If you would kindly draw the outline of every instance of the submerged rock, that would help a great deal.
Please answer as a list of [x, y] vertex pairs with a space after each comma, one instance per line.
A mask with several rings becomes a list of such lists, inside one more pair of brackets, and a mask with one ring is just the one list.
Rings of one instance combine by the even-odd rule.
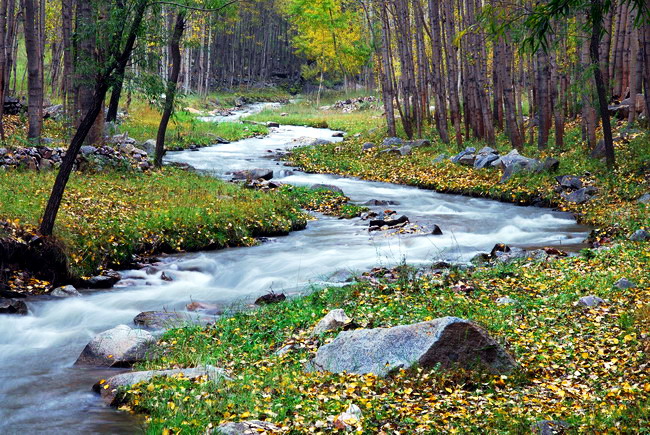
[[11, 299], [0, 299], [0, 314], [26, 315], [29, 313], [28, 308], [25, 302], [21, 300]]
[[112, 329], [103, 332], [94, 337], [91, 341], [84, 349], [74, 365], [102, 367], [129, 367], [137, 362], [145, 360], [149, 351], [156, 340], [151, 333], [143, 330], [133, 329], [126, 325], [120, 325]]
[[209, 365], [204, 367], [179, 369], [142, 371], [130, 372], [114, 376], [104, 381], [100, 381], [93, 386], [93, 391], [101, 395], [102, 399], [108, 404], [114, 406], [120, 405], [117, 396], [117, 392], [120, 387], [126, 387], [151, 380], [155, 377], [165, 377], [177, 375], [181, 375], [186, 378], [192, 379], [205, 376], [211, 381], [216, 382], [228, 378], [224, 370]]
[[460, 367], [469, 369], [480, 368], [495, 373], [508, 373], [517, 367], [515, 361], [484, 329], [469, 321], [453, 317], [444, 317], [432, 321], [389, 328], [366, 329], [341, 332], [334, 341], [321, 347], [312, 362], [310, 370], [338, 373], [345, 372], [356, 374], [374, 373], [379, 376], [385, 376], [395, 370], [406, 369], [416, 366], [427, 368], [441, 367], [445, 369]]

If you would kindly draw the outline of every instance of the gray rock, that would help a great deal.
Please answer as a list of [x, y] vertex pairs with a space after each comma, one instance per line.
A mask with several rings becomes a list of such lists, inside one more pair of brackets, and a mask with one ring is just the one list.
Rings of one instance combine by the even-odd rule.
[[474, 166], [477, 156], [474, 154], [466, 154], [459, 158], [457, 163], [468, 166]]
[[602, 299], [598, 297], [593, 295], [589, 295], [581, 298], [578, 300], [577, 305], [583, 307], [595, 307], [605, 303], [606, 302]]
[[499, 305], [509, 305], [516, 304], [518, 301], [509, 297], [501, 297], [497, 299], [496, 302]]
[[87, 155], [93, 154], [97, 152], [97, 148], [93, 146], [91, 146], [85, 145], [87, 146], [82, 146], [80, 149], [80, 154], [84, 156], [89, 156]]
[[593, 186], [589, 186], [577, 190], [568, 194], [562, 194], [563, 198], [568, 202], [579, 204], [583, 204], [593, 199], [593, 194], [596, 194], [596, 190]]
[[0, 314], [28, 315], [29, 312], [26, 304], [24, 301], [13, 299], [0, 299]]
[[393, 371], [418, 366], [425, 368], [452, 368], [457, 366], [467, 368], [480, 367], [494, 373], [508, 373], [516, 367], [516, 363], [508, 353], [480, 327], [471, 322], [453, 317], [444, 317], [432, 321], [389, 328], [366, 329], [342, 332], [334, 341], [321, 347], [313, 360], [309, 369], [337, 373], [346, 372], [356, 374], [374, 373], [384, 377]]
[[621, 278], [614, 284], [616, 288], [623, 289], [628, 289], [635, 288], [636, 284], [626, 278]]
[[629, 240], [634, 241], [645, 241], [650, 240], [650, 233], [642, 229], [640, 229], [636, 231], [629, 237]]
[[515, 261], [522, 260], [528, 258], [529, 252], [521, 248], [515, 247], [508, 247], [507, 251], [493, 250], [493, 256], [495, 261], [499, 263], [509, 264]]
[[388, 147], [393, 147], [402, 146], [404, 142], [403, 141], [402, 139], [395, 137], [390, 137], [383, 140], [382, 144], [383, 146]]
[[498, 151], [488, 146], [487, 146], [479, 150], [477, 154], [480, 155], [498, 154]]
[[479, 154], [476, 158], [474, 164], [474, 168], [479, 169], [481, 169], [489, 167], [493, 162], [498, 160], [499, 158], [500, 157], [496, 154]]
[[313, 190], [323, 190], [337, 193], [344, 194], [343, 190], [338, 187], [333, 185], [319, 184], [315, 184], [310, 187]]
[[532, 433], [535, 435], [558, 435], [566, 433], [571, 427], [568, 423], [563, 421], [557, 420], [544, 420], [532, 424], [530, 428]]
[[412, 153], [412, 147], [408, 145], [404, 145], [398, 149], [400, 155], [403, 156], [411, 155]]
[[331, 144], [333, 142], [326, 140], [307, 137], [301, 137], [293, 140], [292, 143], [293, 146], [304, 147], [311, 146], [315, 146]]
[[120, 275], [116, 272], [109, 271], [102, 275], [90, 278], [83, 283], [89, 288], [94, 289], [108, 289], [113, 287], [120, 279]]
[[102, 367], [129, 367], [137, 362], [145, 360], [150, 349], [155, 344], [156, 340], [152, 334], [143, 330], [133, 329], [126, 325], [120, 325], [110, 330], [105, 331], [94, 337], [84, 349], [75, 363], [75, 365]]
[[81, 295], [78, 291], [77, 291], [75, 287], [71, 285], [67, 285], [67, 286], [57, 288], [51, 292], [52, 296], [61, 298], [82, 296]]
[[274, 175], [272, 170], [264, 169], [253, 169], [249, 170], [236, 171], [232, 174], [234, 180], [259, 180], [257, 179], [271, 180]]
[[155, 154], [156, 146], [156, 140], [152, 139], [149, 139], [142, 144], [142, 148], [148, 155], [152, 156]]
[[642, 204], [646, 204], [650, 203], [650, 193], [646, 193], [637, 199], [637, 202]]
[[451, 161], [454, 163], [459, 163], [460, 159], [464, 156], [470, 154], [475, 154], [477, 150], [473, 147], [467, 147], [466, 149], [455, 156], [451, 157]]
[[362, 145], [362, 151], [368, 151], [376, 147], [377, 146], [373, 143], [367, 142]]
[[541, 172], [546, 171], [550, 172], [554, 172], [558, 170], [560, 165], [560, 161], [557, 159], [551, 157], [547, 157], [538, 169]]
[[228, 378], [226, 372], [222, 369], [207, 365], [206, 367], [162, 370], [140, 371], [125, 373], [111, 377], [104, 382], [98, 382], [93, 387], [93, 391], [100, 394], [105, 403], [115, 406], [120, 404], [117, 395], [119, 387], [126, 387], [151, 380], [155, 377], [165, 377], [182, 374], [184, 378], [192, 379], [205, 376], [212, 382], [218, 382]]
[[431, 142], [429, 140], [425, 139], [418, 139], [411, 141], [407, 142], [407, 146], [408, 145], [414, 148], [424, 147], [428, 147], [431, 146]]
[[432, 161], [433, 164], [437, 164], [442, 162], [448, 158], [449, 157], [445, 154], [441, 154], [434, 159]]
[[217, 435], [249, 435], [263, 433], [272, 433], [280, 431], [280, 427], [268, 422], [256, 420], [249, 421], [224, 423], [217, 427], [216, 432]]
[[353, 320], [346, 315], [343, 309], [337, 309], [329, 312], [326, 316], [322, 318], [314, 328], [311, 335], [319, 335], [329, 331], [335, 330], [342, 327], [346, 325]]
[[561, 187], [565, 189], [576, 190], [583, 188], [583, 182], [579, 177], [571, 175], [560, 176], [556, 177], [557, 182]]

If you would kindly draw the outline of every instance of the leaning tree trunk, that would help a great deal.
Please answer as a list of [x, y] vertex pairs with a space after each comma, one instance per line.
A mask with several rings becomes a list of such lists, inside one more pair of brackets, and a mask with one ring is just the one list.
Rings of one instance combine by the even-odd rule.
[[23, 0], [25, 44], [26, 48], [28, 76], [28, 93], [29, 97], [28, 106], [28, 117], [29, 121], [28, 134], [28, 139], [39, 143], [42, 129], [43, 111], [43, 93], [41, 53], [41, 43], [36, 26], [36, 9], [34, 0]]
[[177, 15], [174, 31], [170, 43], [170, 49], [172, 60], [172, 69], [167, 84], [165, 104], [157, 135], [155, 157], [154, 163], [157, 168], [162, 167], [162, 161], [164, 153], [165, 137], [169, 121], [173, 111], [175, 95], [176, 95], [181, 64], [180, 44], [185, 28], [186, 11], [182, 8]]
[[140, 31], [144, 14], [150, 0], [138, 0], [133, 12], [134, 18], [127, 37], [124, 48], [120, 53], [111, 53], [114, 58], [101, 74], [97, 75], [94, 97], [91, 105], [88, 109], [76, 132], [64, 157], [58, 173], [40, 225], [40, 233], [46, 237], [52, 234], [65, 189], [74, 165], [77, 156], [87, 136], [93, 127], [103, 107], [105, 97], [110, 86], [110, 79], [116, 69], [126, 65], [130, 58], [137, 36]]

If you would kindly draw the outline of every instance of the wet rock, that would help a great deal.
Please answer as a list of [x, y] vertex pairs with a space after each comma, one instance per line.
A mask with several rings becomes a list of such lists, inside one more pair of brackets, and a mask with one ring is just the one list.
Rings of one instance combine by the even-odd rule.
[[626, 278], [621, 278], [613, 285], [616, 287], [620, 289], [628, 289], [635, 288], [636, 284]]
[[224, 312], [223, 308], [218, 305], [200, 302], [192, 302], [186, 306], [186, 309], [191, 312], [198, 312], [210, 315], [222, 315]]
[[410, 368], [416, 366], [427, 368], [440, 367], [446, 369], [457, 367], [485, 369], [493, 373], [509, 373], [516, 367], [515, 361], [484, 329], [469, 321], [453, 317], [444, 317], [432, 321], [389, 328], [366, 329], [341, 332], [333, 342], [320, 347], [308, 370], [323, 371], [337, 373], [346, 372], [354, 374], [374, 373], [379, 376], [385, 376], [396, 370]]
[[583, 204], [593, 199], [593, 195], [597, 192], [597, 189], [592, 186], [586, 186], [588, 187], [581, 188], [575, 191], [568, 194], [563, 194], [562, 196], [565, 201], [577, 204]]
[[640, 229], [636, 231], [629, 237], [629, 240], [634, 241], [645, 241], [650, 240], [650, 233], [644, 230]]
[[581, 298], [578, 300], [577, 305], [583, 307], [595, 307], [605, 303], [606, 302], [602, 299], [598, 297], [593, 295], [589, 295]]
[[566, 175], [562, 176], [555, 177], [558, 183], [563, 189], [574, 190], [578, 190], [583, 188], [583, 182], [579, 177], [571, 175]]
[[343, 190], [338, 187], [333, 185], [319, 184], [315, 184], [310, 187], [313, 190], [323, 190], [341, 194], [342, 195], [344, 194]]
[[534, 423], [530, 427], [532, 434], [537, 435], [559, 435], [567, 433], [571, 427], [567, 422], [559, 420], [544, 420]]
[[394, 205], [398, 205], [400, 204], [396, 201], [388, 200], [382, 200], [372, 199], [362, 204], [368, 206], [381, 206]]
[[345, 133], [343, 132], [335, 132], [332, 136], [332, 137], [337, 138], [341, 138], [345, 137]]
[[280, 126], [280, 124], [276, 122], [267, 122], [266, 126], [269, 128], [279, 128]]
[[233, 172], [232, 176], [233, 180], [256, 180], [260, 179], [267, 180], [271, 180], [274, 174], [272, 170], [264, 169], [253, 169], [249, 170], [244, 170]]
[[101, 275], [96, 276], [84, 281], [84, 285], [88, 288], [93, 289], [107, 289], [111, 288], [121, 279], [119, 273], [111, 271], [108, 271]]
[[63, 298], [72, 297], [76, 297], [81, 296], [81, 295], [74, 286], [70, 285], [65, 286], [57, 288], [53, 290], [50, 294], [55, 297]]
[[163, 370], [139, 371], [125, 373], [111, 377], [104, 382], [100, 381], [93, 386], [93, 391], [99, 394], [106, 404], [116, 406], [121, 403], [117, 394], [120, 387], [126, 387], [151, 380], [155, 377], [167, 377], [182, 374], [183, 378], [193, 379], [204, 376], [214, 383], [228, 378], [226, 372], [222, 369], [208, 365], [204, 367]]
[[259, 306], [264, 305], [273, 304], [282, 302], [286, 300], [286, 295], [282, 293], [277, 294], [275, 293], [269, 293], [260, 297], [255, 301], [255, 305]]
[[0, 287], [0, 299], [6, 298], [7, 299], [22, 299], [26, 298], [26, 295], [24, 294], [13, 291]]
[[329, 331], [335, 330], [340, 328], [352, 322], [352, 319], [347, 316], [343, 309], [337, 309], [329, 312], [326, 316], [322, 318], [314, 328], [311, 335], [319, 335]]
[[375, 148], [377, 146], [373, 143], [367, 142], [362, 145], [362, 151], [368, 151]]
[[497, 305], [512, 305], [517, 303], [517, 300], [514, 299], [509, 297], [501, 297], [497, 299], [496, 300]]
[[152, 334], [146, 331], [137, 329], [133, 329], [126, 325], [120, 325], [110, 330], [105, 331], [94, 337], [91, 341], [84, 349], [74, 365], [105, 367], [129, 367], [137, 362], [145, 360], [150, 349], [155, 344], [156, 340]]
[[395, 147], [402, 146], [404, 143], [402, 139], [395, 137], [390, 137], [383, 140], [382, 145], [385, 147]]
[[443, 235], [443, 232], [440, 227], [436, 224], [434, 224], [433, 229], [431, 232], [432, 235]]
[[399, 226], [405, 225], [405, 224], [409, 223], [409, 218], [406, 216], [402, 216], [397, 219], [391, 220], [382, 220], [384, 219], [371, 220], [369, 223], [369, 227], [378, 229], [385, 226], [389, 228], [393, 228]]
[[275, 433], [280, 431], [280, 427], [268, 422], [257, 420], [250, 420], [252, 421], [234, 422], [225, 423], [218, 426], [215, 432], [216, 435], [247, 435], [261, 433]]
[[11, 299], [0, 299], [0, 314], [23, 315], [28, 315], [29, 311], [27, 306], [25, 302], [21, 300]]

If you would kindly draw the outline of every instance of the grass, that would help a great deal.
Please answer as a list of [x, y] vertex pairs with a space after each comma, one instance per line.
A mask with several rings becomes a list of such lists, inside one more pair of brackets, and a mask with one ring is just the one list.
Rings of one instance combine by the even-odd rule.
[[[186, 149], [192, 146], [207, 146], [215, 144], [218, 137], [231, 141], [267, 134], [268, 130], [265, 126], [245, 124], [237, 122], [225, 122], [217, 123], [200, 121], [196, 115], [180, 110], [175, 115], [168, 127], [166, 139], [166, 147], [173, 150]], [[139, 103], [133, 106], [130, 114], [126, 121], [118, 128], [121, 133], [127, 133], [136, 140], [140, 142], [156, 138], [160, 120], [160, 113], [155, 109], [143, 103]]]
[[[56, 236], [65, 246], [75, 272], [80, 274], [93, 273], [100, 267], [123, 267], [130, 264], [134, 254], [187, 251], [253, 244], [256, 236], [283, 234], [306, 225], [307, 217], [291, 199], [279, 193], [263, 193], [245, 189], [212, 178], [173, 168], [167, 168], [160, 172], [142, 173], [121, 172], [73, 174], [66, 192], [55, 230]], [[56, 174], [23, 171], [0, 172], [0, 217], [21, 226], [33, 229], [37, 224]]]
[[[289, 125], [299, 125], [345, 131], [351, 134], [359, 134], [382, 127], [384, 122], [382, 115], [383, 111], [371, 108], [350, 113], [344, 113], [339, 110], [321, 110], [316, 103], [314, 95], [300, 100], [294, 104], [287, 105], [276, 109], [267, 109], [257, 114], [246, 118], [247, 120], [261, 122], [276, 122]], [[331, 92], [324, 94], [319, 107], [330, 105], [339, 100], [369, 95], [365, 93], [356, 93], [348, 94]]]
[[[361, 433], [418, 433], [523, 433], [531, 423], [541, 419], [564, 419], [582, 432], [644, 433], [650, 423], [650, 416], [644, 406], [650, 400], [650, 385], [643, 368], [648, 362], [648, 299], [650, 292], [649, 251], [641, 245], [629, 243], [589, 258], [579, 257], [548, 263], [506, 265], [469, 273], [457, 271], [416, 279], [411, 269], [402, 266], [398, 282], [364, 283], [318, 290], [305, 297], [255, 311], [231, 315], [206, 328], [187, 328], [168, 331], [159, 344], [162, 356], [139, 367], [148, 369], [210, 364], [227, 369], [233, 380], [215, 385], [204, 380], [158, 379], [132, 387], [127, 393], [128, 405], [121, 409], [147, 413], [148, 433], [200, 433], [223, 422], [256, 419], [269, 420], [282, 427], [284, 432], [332, 432], [331, 418], [343, 412], [352, 403], [360, 407], [365, 415], [355, 426]], [[449, 316], [468, 318], [481, 324], [514, 355], [522, 370], [508, 377], [466, 372], [402, 371], [389, 378], [343, 374], [306, 374], [302, 369], [321, 344], [336, 336], [336, 332], [313, 338], [309, 333], [323, 315], [340, 307], [362, 327], [385, 327]], [[590, 309], [575, 308], [576, 299], [591, 293], [608, 300], [608, 305]], [[612, 285], [621, 276], [633, 277], [638, 289], [620, 290]], [[459, 281], [472, 283], [476, 290], [469, 296], [456, 293], [450, 288]], [[499, 306], [494, 299], [507, 295], [519, 301], [516, 305]], [[273, 352], [292, 344], [292, 350], [281, 357]]]
[[[399, 267], [399, 281], [362, 282], [342, 287], [307, 289], [304, 297], [254, 311], [228, 315], [206, 328], [195, 327], [169, 330], [159, 343], [159, 357], [138, 368], [163, 368], [209, 364], [225, 368], [233, 379], [219, 384], [176, 378], [158, 379], [131, 387], [125, 394], [124, 410], [146, 414], [149, 433], [203, 433], [224, 422], [258, 419], [271, 421], [289, 433], [337, 432], [331, 421], [353, 403], [364, 411], [361, 420], [350, 424], [359, 433], [526, 433], [533, 422], [546, 419], [563, 419], [579, 433], [648, 433], [650, 393], [647, 371], [650, 342], [650, 271], [650, 252], [645, 244], [622, 241], [632, 230], [650, 227], [648, 207], [635, 201], [648, 190], [647, 165], [650, 160], [649, 135], [639, 134], [617, 148], [619, 166], [611, 173], [598, 161], [589, 159], [576, 125], [568, 130], [566, 148], [540, 152], [531, 146], [523, 154], [541, 159], [551, 155], [561, 160], [559, 174], [576, 174], [599, 189], [598, 198], [584, 205], [567, 204], [554, 189], [554, 173], [518, 175], [501, 185], [498, 170], [476, 170], [447, 162], [432, 163], [439, 154], [455, 154], [454, 147], [432, 140], [432, 145], [404, 158], [361, 152], [362, 142], [383, 140], [382, 129], [339, 144], [293, 150], [293, 163], [313, 172], [328, 172], [526, 204], [539, 201], [576, 213], [581, 221], [598, 226], [601, 243], [617, 242], [605, 250], [586, 250], [583, 255], [549, 262], [528, 261], [470, 271], [452, 270], [418, 278], [408, 266]], [[321, 345], [336, 336], [336, 332], [313, 338], [309, 332], [324, 314], [340, 307], [361, 327], [387, 327], [451, 315], [473, 320], [483, 326], [513, 354], [521, 369], [509, 377], [459, 371], [403, 370], [385, 379], [347, 374], [306, 374], [303, 367]], [[322, 126], [356, 132], [380, 123], [372, 113], [320, 114], [311, 102], [306, 102], [281, 109], [289, 115], [280, 118], [278, 111], [261, 113], [252, 119]], [[608, 303], [594, 308], [578, 308], [575, 301], [586, 295], [598, 295]], [[636, 282], [636, 289], [620, 290], [612, 284], [624, 276]], [[476, 289], [469, 295], [454, 293], [453, 286], [463, 281]], [[497, 305], [494, 300], [505, 295], [518, 301], [514, 305]], [[499, 151], [510, 151], [504, 137], [499, 137]], [[290, 344], [291, 350], [280, 357], [274, 353]], [[465, 145], [483, 147], [480, 142]]]

